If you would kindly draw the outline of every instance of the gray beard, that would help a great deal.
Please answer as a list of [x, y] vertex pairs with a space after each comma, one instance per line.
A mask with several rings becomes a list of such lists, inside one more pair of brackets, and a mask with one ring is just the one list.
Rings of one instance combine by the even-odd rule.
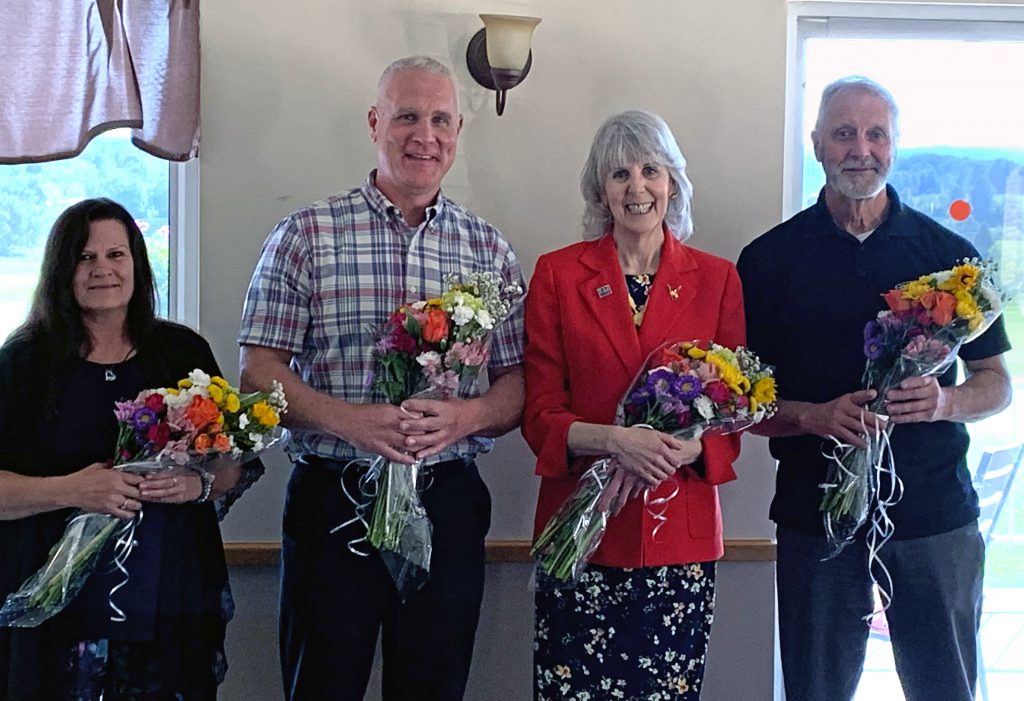
[[885, 187], [887, 173], [880, 173], [869, 180], [862, 179], [858, 181], [847, 177], [840, 173], [826, 172], [826, 181], [831, 188], [845, 197], [856, 200], [870, 199], [878, 195]]

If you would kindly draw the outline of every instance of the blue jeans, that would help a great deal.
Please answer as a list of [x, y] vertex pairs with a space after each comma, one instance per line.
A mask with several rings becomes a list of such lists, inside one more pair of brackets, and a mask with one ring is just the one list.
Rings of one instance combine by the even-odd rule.
[[[984, 545], [975, 522], [943, 534], [915, 539], [889, 541], [878, 554], [893, 578], [893, 600], [886, 614], [898, 673], [907, 701], [973, 701], [977, 675], [977, 634], [980, 620], [984, 557]], [[874, 605], [867, 550], [861, 535], [832, 560], [823, 560], [828, 548], [824, 536], [810, 536], [781, 527], [777, 529], [777, 582], [781, 655], [787, 701], [849, 701], [854, 696], [863, 668], [869, 628], [863, 617], [870, 615]]]

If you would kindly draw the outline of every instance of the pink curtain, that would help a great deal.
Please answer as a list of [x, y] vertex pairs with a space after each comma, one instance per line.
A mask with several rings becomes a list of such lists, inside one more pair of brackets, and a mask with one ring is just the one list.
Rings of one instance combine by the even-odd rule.
[[132, 127], [134, 144], [152, 154], [170, 160], [188, 160], [196, 155], [199, 141], [199, 0], [50, 0], [42, 1], [0, 2], [0, 163], [30, 163], [76, 156], [96, 134], [116, 127]]

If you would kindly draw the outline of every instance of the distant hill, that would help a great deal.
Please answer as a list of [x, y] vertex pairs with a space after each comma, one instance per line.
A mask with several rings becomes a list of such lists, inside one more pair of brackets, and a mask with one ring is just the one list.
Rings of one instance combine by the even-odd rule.
[[1024, 149], [1007, 149], [985, 148], [940, 146], [904, 148], [899, 149], [897, 160], [917, 154], [926, 153], [971, 158], [981, 160], [997, 160], [1003, 158], [1024, 164]]
[[[900, 151], [889, 180], [907, 204], [922, 211], [972, 241], [984, 255], [993, 242], [1006, 236], [1019, 237], [1024, 229], [1024, 150], [1003, 150], [988, 148], [938, 147], [904, 149]], [[811, 151], [804, 158], [804, 205], [814, 202], [825, 180], [822, 170]], [[956, 199], [965, 199], [971, 206], [971, 214], [965, 221], [954, 221], [948, 214], [949, 205]]]

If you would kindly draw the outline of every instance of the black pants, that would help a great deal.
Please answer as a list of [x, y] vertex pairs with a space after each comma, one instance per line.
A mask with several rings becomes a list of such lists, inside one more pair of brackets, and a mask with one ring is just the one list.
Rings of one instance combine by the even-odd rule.
[[[429, 584], [402, 603], [378, 554], [363, 543], [370, 555], [364, 558], [351, 552], [348, 543], [364, 534], [365, 528], [357, 523], [333, 534], [329, 530], [353, 517], [354, 507], [344, 495], [339, 482], [342, 473], [329, 467], [341, 464], [312, 459], [309, 464], [297, 462], [289, 483], [284, 514], [280, 616], [280, 648], [286, 700], [291, 701], [358, 701], [363, 698], [371, 671], [378, 632], [383, 630], [383, 700], [452, 701], [462, 699], [467, 681], [484, 584], [484, 539], [490, 524], [490, 496], [473, 461], [445, 462], [433, 469], [433, 483], [421, 496], [433, 526], [433, 549]], [[357, 471], [351, 468], [343, 474], [351, 494], [356, 494]]]

